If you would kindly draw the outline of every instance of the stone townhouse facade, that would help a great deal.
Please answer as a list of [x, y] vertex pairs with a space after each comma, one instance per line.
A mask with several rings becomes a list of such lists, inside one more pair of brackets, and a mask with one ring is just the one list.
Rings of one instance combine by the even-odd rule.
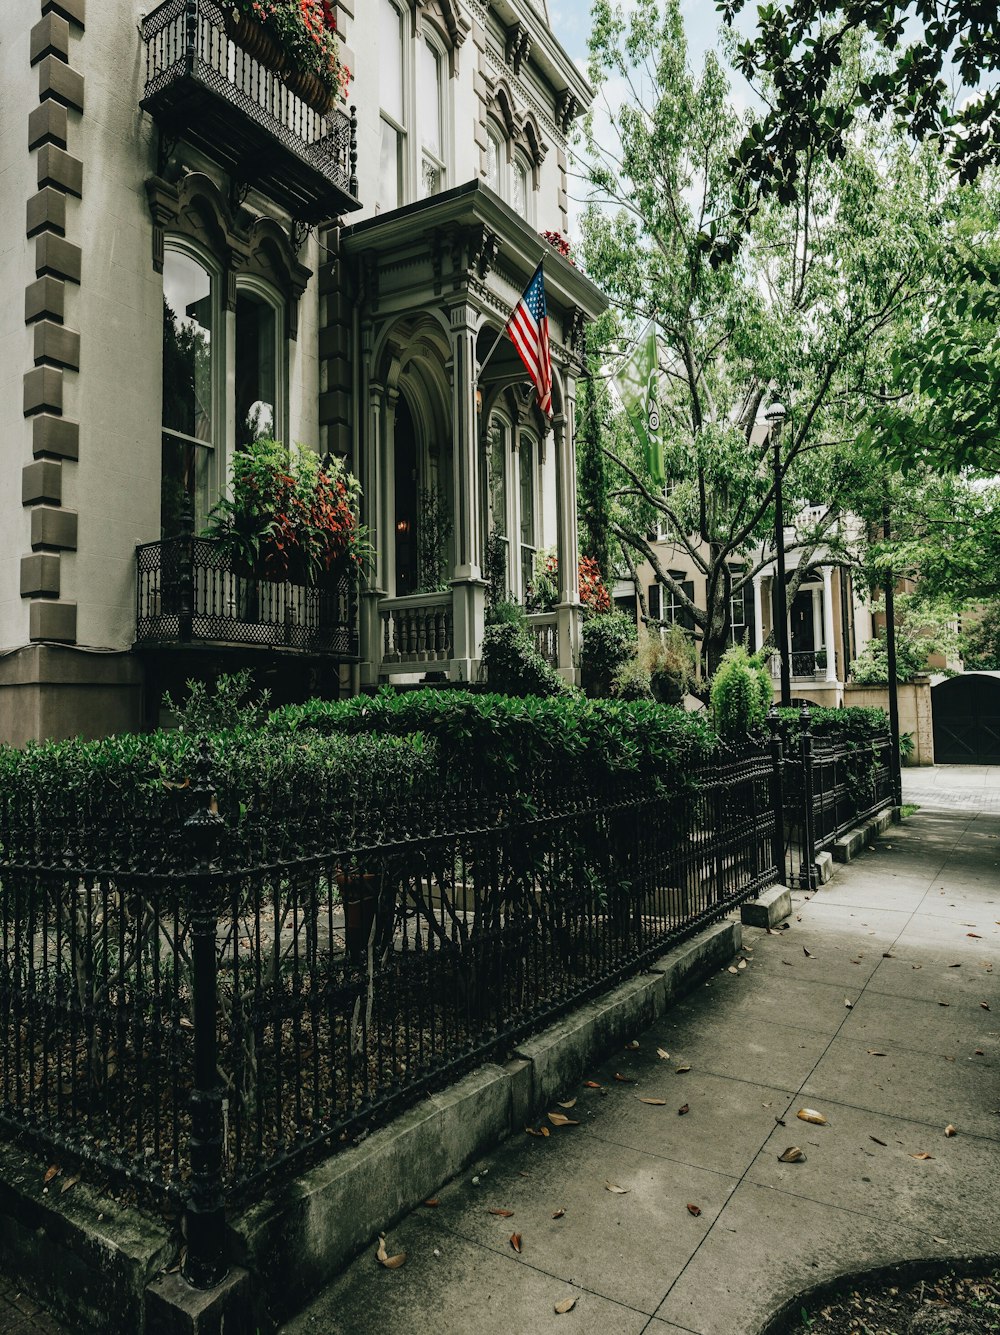
[[[221, 0], [21, 0], [3, 12], [0, 56], [6, 96], [0, 135], [0, 277], [0, 395], [5, 445], [0, 462], [0, 740], [99, 734], [155, 724], [163, 689], [247, 665], [278, 700], [371, 687], [387, 679], [476, 679], [484, 615], [486, 546], [500, 549], [510, 596], [523, 598], [535, 550], [556, 547], [564, 574], [559, 609], [536, 623], [536, 640], [563, 674], [573, 678], [579, 644], [574, 419], [585, 327], [606, 305], [599, 290], [539, 234], [567, 228], [567, 133], [592, 94], [553, 34], [542, 0], [341, 0], [335, 8], [344, 61], [352, 73], [345, 100], [325, 112], [262, 56]], [[264, 433], [344, 458], [362, 480], [363, 512], [378, 558], [362, 584], [325, 593], [266, 582], [225, 562], [202, 535], [206, 514], [224, 492], [234, 452]], [[540, 415], [532, 388], [508, 339], [486, 358], [540, 260], [544, 260], [554, 380], [552, 421]]]

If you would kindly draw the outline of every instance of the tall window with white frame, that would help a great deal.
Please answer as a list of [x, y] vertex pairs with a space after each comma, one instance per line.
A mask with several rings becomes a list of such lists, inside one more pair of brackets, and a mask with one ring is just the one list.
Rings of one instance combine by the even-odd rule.
[[381, 135], [378, 204], [381, 210], [395, 209], [404, 201], [406, 188], [405, 167], [407, 145], [405, 72], [404, 68], [405, 30], [403, 14], [390, 0], [379, 0], [379, 90]]
[[535, 442], [529, 433], [521, 432], [519, 436], [519, 472], [521, 596], [523, 601], [533, 578], [537, 545], [535, 491]]
[[166, 537], [177, 532], [186, 506], [192, 506], [196, 529], [204, 522], [213, 499], [216, 483], [217, 383], [220, 366], [218, 340], [214, 336], [221, 322], [216, 274], [188, 251], [167, 247], [164, 257], [163, 280], [162, 418], [161, 452], [161, 534]]
[[283, 391], [281, 359], [283, 312], [279, 301], [271, 299], [261, 290], [242, 285], [237, 292], [235, 324], [235, 445], [240, 450], [257, 439], [283, 437], [281, 401]]
[[510, 428], [507, 422], [497, 414], [493, 414], [490, 421], [489, 436], [489, 523], [492, 540], [499, 546], [502, 560], [503, 582], [505, 592], [510, 589], [510, 548], [508, 516], [507, 463], [510, 447]]
[[427, 37], [422, 37], [417, 44], [416, 88], [420, 91], [416, 106], [420, 157], [418, 183], [419, 196], [423, 198], [439, 193], [446, 186], [444, 95], [445, 81], [443, 77], [444, 55]]

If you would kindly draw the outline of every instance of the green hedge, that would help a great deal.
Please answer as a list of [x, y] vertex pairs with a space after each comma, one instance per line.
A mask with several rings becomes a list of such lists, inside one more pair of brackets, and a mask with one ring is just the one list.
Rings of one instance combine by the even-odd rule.
[[[67, 856], [90, 867], [158, 871], [184, 863], [183, 822], [194, 810], [191, 788], [198, 747], [195, 738], [181, 731], [162, 731], [146, 735], [125, 734], [98, 741], [73, 740], [30, 746], [23, 751], [0, 747], [0, 860], [58, 865]], [[238, 728], [211, 736], [212, 774], [225, 827], [220, 854], [227, 865], [259, 863], [352, 842], [375, 841], [409, 827], [412, 812], [432, 788], [436, 770], [432, 744], [422, 737], [352, 736], [303, 732], [293, 740], [279, 732]]]
[[[889, 722], [887, 712], [877, 707], [858, 707], [830, 708], [811, 706], [809, 711], [810, 729], [812, 736], [860, 743], [887, 738], [889, 734]], [[777, 712], [783, 723], [783, 734], [788, 742], [797, 742], [800, 734], [800, 710], [795, 708], [779, 708]]]
[[578, 694], [545, 699], [453, 691], [428, 690], [400, 693], [387, 689], [377, 695], [333, 703], [316, 700], [274, 712], [265, 727], [275, 734], [365, 734], [398, 737], [420, 735], [432, 742], [442, 785], [460, 792], [468, 790], [520, 798], [528, 803], [542, 799], [546, 792], [586, 792], [633, 782], [662, 795], [685, 787], [690, 767], [711, 755], [719, 743], [705, 718], [650, 702], [590, 700]]

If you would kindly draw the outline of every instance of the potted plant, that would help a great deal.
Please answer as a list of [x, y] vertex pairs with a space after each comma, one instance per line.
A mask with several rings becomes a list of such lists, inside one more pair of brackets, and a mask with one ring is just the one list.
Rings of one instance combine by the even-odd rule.
[[332, 0], [230, 0], [226, 21], [229, 34], [251, 55], [283, 76], [293, 92], [322, 114], [327, 114], [337, 96], [345, 97], [350, 74], [341, 61]]
[[322, 585], [346, 569], [359, 568], [371, 551], [356, 514], [361, 491], [356, 479], [334, 458], [321, 459], [312, 451], [298, 445], [290, 450], [277, 440], [257, 439], [236, 453], [231, 468], [230, 495], [220, 500], [211, 513], [206, 535], [222, 543], [231, 552], [237, 572], [253, 577], [305, 585]]

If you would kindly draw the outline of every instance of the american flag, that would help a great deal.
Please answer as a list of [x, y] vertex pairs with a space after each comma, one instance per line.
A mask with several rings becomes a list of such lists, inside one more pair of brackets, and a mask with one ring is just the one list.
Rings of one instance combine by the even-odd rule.
[[507, 330], [537, 390], [539, 409], [548, 416], [552, 414], [552, 377], [549, 347], [548, 324], [542, 267], [541, 262], [508, 321]]

